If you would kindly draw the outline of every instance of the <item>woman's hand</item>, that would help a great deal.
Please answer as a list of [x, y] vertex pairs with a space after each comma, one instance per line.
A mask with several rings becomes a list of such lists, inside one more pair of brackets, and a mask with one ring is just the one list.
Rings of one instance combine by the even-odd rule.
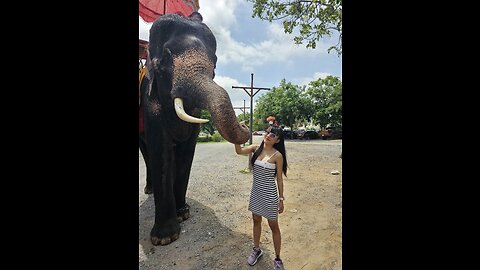
[[284, 203], [282, 199], [280, 202], [279, 200], [279, 213], [283, 213], [284, 209]]

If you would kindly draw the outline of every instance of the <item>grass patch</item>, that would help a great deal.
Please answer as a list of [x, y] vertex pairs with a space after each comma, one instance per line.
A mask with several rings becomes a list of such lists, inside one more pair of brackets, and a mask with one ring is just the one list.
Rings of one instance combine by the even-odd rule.
[[213, 135], [199, 135], [197, 138], [197, 143], [204, 142], [219, 142], [226, 141], [218, 132], [217, 130]]
[[249, 174], [251, 173], [250, 169], [248, 167], [244, 169], [239, 171], [240, 173]]

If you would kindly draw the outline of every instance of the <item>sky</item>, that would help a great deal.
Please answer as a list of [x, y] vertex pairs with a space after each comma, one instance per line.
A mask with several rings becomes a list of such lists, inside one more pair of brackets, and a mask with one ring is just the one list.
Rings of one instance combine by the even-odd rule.
[[[232, 86], [250, 87], [253, 72], [253, 87], [271, 88], [278, 87], [283, 79], [299, 86], [306, 85], [311, 81], [331, 75], [342, 79], [342, 58], [333, 51], [328, 54], [327, 49], [338, 42], [338, 35], [329, 38], [319, 39], [316, 49], [307, 49], [305, 44], [297, 45], [293, 42], [294, 34], [285, 34], [281, 22], [273, 22], [263, 21], [258, 18], [252, 18], [253, 4], [244, 0], [199, 0], [200, 8], [198, 12], [202, 14], [203, 22], [211, 29], [217, 40], [217, 62], [214, 81], [227, 91], [234, 107], [250, 107], [250, 96], [242, 89], [232, 89]], [[153, 23], [146, 23], [139, 16], [139, 38], [148, 41], [150, 28]], [[269, 90], [261, 90], [254, 97], [254, 109], [256, 100]], [[236, 115], [242, 113], [241, 109], [236, 109]]]

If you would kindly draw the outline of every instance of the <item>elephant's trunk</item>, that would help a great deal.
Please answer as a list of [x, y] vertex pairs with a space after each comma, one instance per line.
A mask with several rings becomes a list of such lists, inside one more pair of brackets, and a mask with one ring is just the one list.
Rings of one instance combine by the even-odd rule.
[[190, 51], [174, 58], [173, 79], [172, 85], [173, 89], [172, 98], [187, 98], [196, 107], [209, 110], [214, 124], [223, 138], [231, 143], [240, 144], [247, 142], [250, 137], [250, 130], [243, 124], [238, 123], [236, 117], [231, 101], [227, 92], [213, 81], [213, 75], [214, 65], [203, 52], [195, 51]]
[[212, 80], [212, 81], [206, 84], [207, 89], [204, 89], [206, 96], [206, 107], [210, 112], [214, 123], [219, 132], [222, 136], [224, 138], [231, 143], [240, 144], [247, 142], [250, 137], [250, 130], [243, 124], [238, 123], [236, 117], [232, 104], [227, 92], [223, 88], [219, 86]]

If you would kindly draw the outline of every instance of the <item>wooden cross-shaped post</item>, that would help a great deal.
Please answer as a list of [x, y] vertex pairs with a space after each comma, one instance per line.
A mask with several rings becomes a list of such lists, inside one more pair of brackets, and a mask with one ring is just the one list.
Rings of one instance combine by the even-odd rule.
[[[251, 83], [250, 87], [246, 86], [232, 86], [233, 89], [243, 89], [250, 97], [250, 119], [249, 123], [250, 137], [249, 144], [251, 145], [253, 142], [253, 97], [261, 90], [270, 90], [270, 88], [253, 87], [253, 73], [251, 73]], [[248, 170], [251, 171], [252, 167], [250, 161], [252, 155], [250, 152], [248, 161]], [[251, 91], [247, 91], [248, 88]], [[254, 90], [256, 90], [255, 92], [254, 94]]]

